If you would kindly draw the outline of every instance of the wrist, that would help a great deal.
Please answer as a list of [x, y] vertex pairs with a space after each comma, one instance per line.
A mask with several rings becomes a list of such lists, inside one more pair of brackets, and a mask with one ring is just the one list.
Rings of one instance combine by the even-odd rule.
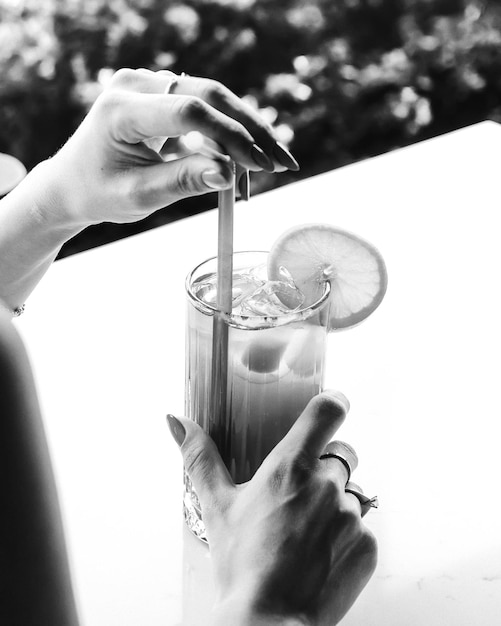
[[21, 307], [52, 262], [63, 244], [83, 228], [68, 216], [63, 205], [59, 201], [59, 191], [56, 183], [57, 169], [50, 168], [50, 161], [41, 163], [31, 171], [23, 181], [0, 201], [0, 265], [2, 269], [0, 277], [0, 297], [12, 312]]
[[26, 204], [33, 218], [38, 224], [42, 228], [64, 243], [79, 232], [89, 225], [81, 220], [76, 212], [72, 211], [71, 191], [66, 189], [64, 177], [58, 171], [58, 162], [55, 156], [38, 164], [29, 174], [29, 191], [25, 188], [25, 193], [29, 193]]

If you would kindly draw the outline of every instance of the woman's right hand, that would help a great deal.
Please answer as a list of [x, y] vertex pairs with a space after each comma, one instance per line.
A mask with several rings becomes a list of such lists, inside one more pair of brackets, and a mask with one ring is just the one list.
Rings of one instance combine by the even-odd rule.
[[51, 180], [54, 210], [64, 209], [62, 220], [85, 226], [105, 221], [121, 223], [140, 220], [157, 210], [183, 198], [230, 187], [231, 171], [228, 161], [195, 153], [173, 160], [164, 161], [157, 151], [151, 148], [152, 141], [183, 135], [191, 131], [198, 131], [221, 147], [222, 151], [243, 168], [253, 170], [297, 169], [297, 164], [285, 148], [277, 142], [273, 130], [254, 109], [217, 81], [183, 75], [178, 76], [167, 70], [158, 71], [121, 69], [113, 77], [75, 133], [57, 154], [45, 164], [45, 180]]
[[[55, 156], [37, 165], [20, 184], [0, 202], [0, 296], [12, 311], [21, 306], [52, 262], [63, 244], [88, 226], [102, 222], [126, 223], [141, 220], [152, 213], [181, 199], [227, 188], [232, 184], [231, 160], [237, 164], [237, 171], [297, 169], [297, 164], [288, 151], [277, 141], [273, 130], [255, 110], [221, 84], [209, 79], [175, 75], [168, 71], [158, 71], [122, 69], [117, 72], [74, 134]], [[183, 135], [190, 131], [198, 131], [220, 148], [224, 156], [207, 156], [196, 153], [165, 161], [156, 148], [168, 137]]]
[[185, 418], [170, 418], [171, 429], [181, 448], [185, 465], [200, 499], [210, 547], [218, 597], [214, 612], [215, 624], [263, 625], [276, 624], [330, 626], [339, 622], [354, 602], [374, 572], [377, 558], [377, 545], [374, 537], [362, 521], [360, 501], [345, 489], [348, 478], [346, 467], [336, 458], [321, 458], [328, 443], [343, 421], [349, 404], [342, 394], [325, 392], [312, 400], [286, 436], [267, 457], [251, 481], [240, 486], [233, 483], [212, 440], [193, 422]]

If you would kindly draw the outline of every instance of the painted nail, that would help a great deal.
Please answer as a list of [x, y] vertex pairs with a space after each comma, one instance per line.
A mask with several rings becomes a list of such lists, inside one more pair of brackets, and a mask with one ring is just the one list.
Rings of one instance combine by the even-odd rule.
[[238, 186], [240, 193], [242, 199], [246, 201], [250, 200], [250, 179], [249, 170], [244, 170], [240, 177], [238, 182]]
[[226, 179], [221, 173], [216, 170], [207, 170], [202, 173], [202, 180], [209, 188], [217, 190], [227, 189], [231, 186], [231, 182], [226, 180]]
[[255, 144], [251, 147], [251, 155], [255, 163], [262, 169], [270, 173], [274, 171], [274, 167], [273, 163], [265, 153]]
[[300, 169], [299, 165], [296, 160], [292, 155], [282, 143], [277, 141], [273, 148], [273, 154], [276, 159], [282, 166], [294, 171], [298, 171]]
[[167, 421], [172, 435], [178, 445], [181, 446], [185, 438], [186, 434], [185, 428], [179, 420], [171, 414], [167, 414]]

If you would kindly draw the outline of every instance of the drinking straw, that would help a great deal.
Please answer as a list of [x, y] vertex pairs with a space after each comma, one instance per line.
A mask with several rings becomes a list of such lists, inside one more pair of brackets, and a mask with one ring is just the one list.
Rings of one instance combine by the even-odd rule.
[[235, 195], [235, 166], [233, 163], [232, 186], [218, 193], [218, 245], [217, 268], [217, 309], [213, 319], [212, 368], [211, 390], [213, 427], [210, 433], [224, 458], [228, 458], [227, 453], [231, 428], [227, 421], [226, 401], [228, 377], [228, 327], [225, 316], [231, 313], [232, 309], [233, 242], [233, 219]]
[[229, 189], [221, 190], [218, 195], [218, 246], [217, 269], [217, 309], [226, 313], [231, 313], [232, 307], [232, 284], [233, 262], [233, 223], [235, 188], [235, 168], [233, 164], [232, 185]]

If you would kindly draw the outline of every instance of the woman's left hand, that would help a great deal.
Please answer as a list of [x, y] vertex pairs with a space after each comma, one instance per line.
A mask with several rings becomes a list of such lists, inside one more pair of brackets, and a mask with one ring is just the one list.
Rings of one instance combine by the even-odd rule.
[[356, 468], [357, 456], [351, 447], [341, 442], [329, 443], [343, 421], [349, 406], [343, 394], [325, 392], [312, 399], [285, 437], [271, 452], [250, 481], [239, 485], [234, 484], [212, 440], [198, 425], [188, 419], [168, 417], [171, 429], [181, 449], [185, 466], [200, 500], [212, 558], [215, 584], [218, 597], [214, 612], [214, 624], [264, 625], [275, 624], [330, 626], [339, 622], [354, 602], [374, 572], [377, 559], [377, 545], [374, 536], [361, 519], [367, 510], [348, 483], [352, 469]]

